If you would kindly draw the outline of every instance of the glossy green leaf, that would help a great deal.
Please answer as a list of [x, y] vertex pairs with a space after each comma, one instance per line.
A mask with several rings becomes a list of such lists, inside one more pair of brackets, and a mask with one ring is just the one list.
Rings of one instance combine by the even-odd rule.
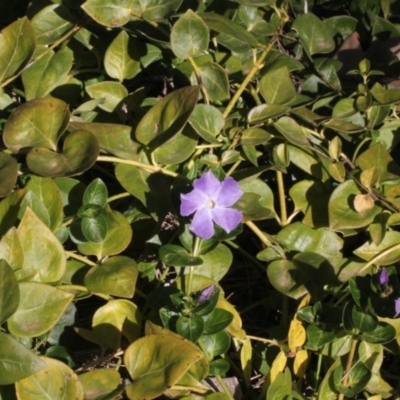
[[90, 97], [94, 99], [103, 99], [104, 101], [99, 104], [99, 108], [103, 109], [104, 111], [111, 112], [115, 112], [122, 102], [128, 95], [128, 92], [125, 86], [118, 82], [104, 81], [105, 82], [96, 83], [85, 88]]
[[335, 49], [335, 43], [322, 22], [315, 14], [308, 12], [296, 18], [292, 26], [297, 32], [302, 45], [309, 55], [312, 55], [320, 53], [329, 53]]
[[225, 100], [229, 98], [229, 82], [227, 74], [223, 68], [219, 64], [210, 62], [203, 65], [199, 67], [202, 82], [206, 90], [211, 101], [221, 101]]
[[209, 41], [209, 31], [207, 26], [201, 18], [191, 10], [189, 9], [186, 13], [182, 15], [174, 25], [171, 32], [171, 46], [172, 50], [176, 56], [185, 59], [189, 57], [192, 57], [206, 50], [207, 50]]
[[97, 22], [102, 25], [109, 27], [117, 27], [125, 25], [129, 21], [134, 1], [135, 0], [114, 0], [110, 1], [98, 0], [87, 0], [82, 6], [85, 12]]
[[365, 332], [368, 333], [373, 331], [377, 328], [378, 324], [378, 320], [375, 316], [362, 312], [357, 305], [354, 305], [351, 310], [352, 321], [356, 329], [357, 329], [361, 332]]
[[71, 176], [79, 174], [90, 168], [95, 162], [99, 153], [99, 144], [95, 136], [89, 132], [82, 130], [69, 133], [63, 143], [63, 151], [59, 153], [46, 148], [35, 148], [30, 151], [27, 156], [27, 163], [30, 170], [39, 175], [53, 177]]
[[203, 316], [204, 324], [204, 329], [203, 334], [208, 335], [217, 333], [223, 330], [229, 326], [233, 319], [233, 315], [229, 311], [222, 309], [215, 308], [210, 314]]
[[27, 208], [17, 230], [23, 250], [24, 258], [24, 263], [23, 268], [28, 271], [34, 273], [32, 280], [49, 283], [56, 282], [61, 279], [65, 271], [66, 263], [64, 249], [58, 240], [45, 224], [36, 216], [30, 208]]
[[73, 22], [73, 18], [68, 8], [60, 4], [53, 4], [43, 8], [36, 14], [34, 16], [31, 21], [36, 37], [36, 41], [39, 46], [49, 45], [60, 39], [74, 26]]
[[227, 360], [220, 358], [219, 358], [212, 360], [209, 364], [209, 374], [212, 375], [224, 375], [228, 372], [230, 368], [230, 364]]
[[268, 72], [262, 77], [259, 84], [259, 88], [261, 93], [268, 105], [285, 105], [291, 102], [294, 98], [296, 94], [296, 91], [293, 84], [288, 70], [285, 66]]
[[392, 325], [385, 322], [379, 322], [377, 327], [373, 331], [369, 332], [365, 332], [360, 335], [360, 339], [369, 343], [374, 343], [381, 344], [386, 343], [392, 340], [396, 336], [396, 332]]
[[120, 382], [121, 377], [118, 371], [111, 369], [103, 368], [105, 369], [96, 369], [79, 375], [79, 382], [81, 383], [85, 400], [111, 400], [116, 398], [122, 392], [122, 388]]
[[15, 159], [9, 155], [1, 151], [0, 156], [0, 197], [4, 197], [11, 193], [16, 183], [17, 178], [18, 174], [18, 168], [17, 163]]
[[198, 135], [208, 142], [213, 143], [219, 143], [216, 137], [221, 131], [223, 127], [225, 122], [224, 118], [222, 114], [218, 109], [213, 106], [204, 104], [197, 104], [194, 109], [190, 117], [189, 122]]
[[110, 77], [118, 80], [121, 82], [125, 79], [132, 79], [140, 72], [141, 66], [140, 68], [139, 54], [133, 39], [126, 31], [121, 31], [114, 39], [107, 49], [104, 58], [104, 66], [107, 73]]
[[[354, 254], [366, 261], [370, 261], [374, 257], [386, 250], [390, 249], [392, 247], [397, 246], [400, 242], [400, 233], [395, 231], [387, 231], [382, 241], [377, 245], [374, 243], [369, 241], [365, 243], [354, 251]], [[379, 258], [374, 264], [379, 265], [391, 265], [395, 263], [400, 260], [400, 249], [389, 252], [386, 255]]]
[[41, 357], [40, 359], [46, 364], [46, 368], [39, 371], [25, 379], [21, 380], [16, 383], [16, 392], [19, 399], [26, 398], [46, 399], [59, 400], [67, 399], [83, 400], [83, 390], [77, 375], [65, 364], [62, 362], [51, 358]]
[[243, 130], [241, 134], [241, 144], [245, 146], [255, 146], [260, 144], [264, 144], [269, 141], [272, 137], [270, 133], [263, 129], [259, 128], [249, 128], [244, 130]]
[[8, 327], [11, 333], [17, 336], [35, 337], [47, 332], [53, 328], [67, 307], [73, 299], [73, 295], [63, 290], [45, 284], [34, 282], [19, 282], [20, 296], [20, 300], [18, 308], [8, 321]]
[[28, 63], [32, 56], [36, 46], [34, 29], [27, 17], [24, 17], [15, 21], [1, 31], [0, 40], [0, 82], [4, 82], [6, 79], [11, 77], [22, 69]]
[[86, 287], [92, 292], [108, 294], [120, 297], [128, 298], [132, 298], [135, 290], [136, 282], [139, 273], [137, 265], [135, 261], [125, 256], [117, 256], [107, 259], [105, 262], [98, 266], [92, 267], [86, 275], [84, 281]]
[[96, 217], [92, 218], [84, 217], [81, 221], [81, 227], [82, 233], [88, 241], [98, 243], [100, 243], [104, 241], [106, 237], [108, 229], [107, 221], [105, 217], [101, 214]]
[[377, 83], [375, 83], [370, 92], [375, 99], [382, 105], [398, 104], [400, 101], [400, 95], [398, 91], [399, 90], [391, 89], [385, 89], [381, 84]]
[[228, 351], [231, 341], [229, 334], [225, 331], [221, 331], [214, 334], [201, 336], [199, 340], [200, 345], [203, 350], [207, 354], [209, 359], [211, 359], [218, 355], [224, 354]]
[[8, 264], [5, 260], [0, 260], [0, 325], [13, 315], [16, 310], [17, 310], [20, 299], [20, 295], [18, 283], [13, 270]]
[[76, 130], [83, 130], [88, 131], [95, 135], [99, 143], [101, 149], [118, 157], [125, 159], [133, 159], [137, 158], [139, 144], [131, 140], [131, 134], [132, 128], [128, 126], [115, 124], [103, 123], [87, 123], [71, 121], [69, 125], [69, 130], [73, 131]]
[[275, 128], [290, 142], [296, 145], [301, 146], [310, 146], [309, 138], [304, 129], [293, 119], [289, 117], [284, 116], [279, 119], [274, 125]]
[[19, 381], [42, 370], [46, 367], [46, 363], [40, 358], [21, 344], [11, 337], [11, 335], [0, 332], [0, 385], [8, 385]]
[[319, 349], [326, 344], [332, 342], [335, 338], [335, 333], [332, 331], [326, 331], [311, 323], [307, 328], [307, 342], [306, 347], [315, 350]]
[[371, 209], [362, 214], [356, 211], [352, 203], [356, 195], [361, 193], [356, 184], [351, 180], [347, 180], [336, 188], [333, 192], [330, 198], [328, 207], [329, 211], [329, 221], [330, 229], [338, 231], [349, 229], [356, 229], [364, 227], [371, 223], [376, 215], [380, 212], [380, 208], [376, 205]]
[[103, 181], [99, 178], [96, 178], [89, 184], [84, 193], [82, 201], [84, 205], [98, 205], [103, 207], [107, 204], [108, 192], [107, 188]]
[[178, 334], [194, 343], [196, 343], [202, 334], [204, 329], [204, 322], [202, 318], [198, 316], [193, 316], [191, 317], [179, 316], [176, 322], [176, 330]]
[[199, 88], [195, 86], [191, 86], [176, 90], [166, 96], [155, 104], [145, 115], [138, 124], [135, 135], [137, 140], [146, 145], [150, 144], [153, 140], [157, 138], [159, 143], [163, 143], [167, 140], [170, 139], [184, 127], [188, 120], [197, 102], [199, 94]]
[[5, 260], [10, 266], [13, 270], [17, 270], [23, 268], [24, 256], [23, 251], [21, 243], [19, 236], [15, 227], [11, 227], [7, 232], [1, 239], [0, 244], [0, 259]]
[[184, 267], [188, 266], [201, 265], [203, 262], [200, 257], [195, 257], [189, 254], [183, 247], [176, 245], [170, 244], [166, 244], [168, 245], [161, 246], [159, 250], [159, 256], [161, 261], [168, 265], [179, 267]]
[[363, 362], [359, 362], [352, 367], [349, 373], [349, 378], [348, 383], [354, 393], [359, 393], [364, 389], [371, 377], [371, 373], [367, 366]]
[[132, 236], [132, 229], [125, 217], [117, 211], [109, 211], [107, 217], [108, 230], [105, 240], [99, 243], [89, 242], [79, 243], [78, 248], [81, 253], [88, 255], [95, 255], [99, 260], [105, 256], [116, 255], [123, 251], [130, 243]]
[[250, 110], [247, 117], [250, 124], [256, 124], [267, 121], [268, 119], [275, 118], [284, 114], [291, 108], [285, 105], [271, 104], [263, 104], [255, 107]]
[[[150, 335], [139, 339], [130, 345], [126, 350], [124, 358], [124, 362], [129, 373], [133, 379], [133, 383], [127, 387], [126, 391], [130, 400], [137, 400], [145, 398], [154, 398], [164, 393], [167, 388], [173, 386], [181, 379], [191, 366], [204, 357], [202, 353], [195, 345], [184, 339], [176, 336], [156, 335]], [[151, 381], [151, 385], [147, 384]]]
[[30, 66], [22, 72], [22, 81], [24, 86], [26, 98], [27, 100], [31, 100], [44, 97], [51, 93], [54, 89], [63, 84], [68, 80], [68, 75], [73, 65], [73, 55], [71, 50], [66, 47], [56, 53], [52, 51], [48, 53]]
[[57, 147], [57, 141], [66, 128], [70, 116], [67, 104], [60, 100], [53, 98], [44, 98], [42, 99], [35, 99], [23, 104], [14, 110], [8, 119], [4, 127], [3, 139], [7, 147], [15, 153], [17, 153], [22, 149], [34, 147], [39, 147], [56, 151]]
[[139, 4], [142, 11], [142, 17], [149, 21], [159, 21], [170, 16], [172, 14], [177, 11], [183, 0], [171, 0], [167, 2], [160, 0], [139, 0]]

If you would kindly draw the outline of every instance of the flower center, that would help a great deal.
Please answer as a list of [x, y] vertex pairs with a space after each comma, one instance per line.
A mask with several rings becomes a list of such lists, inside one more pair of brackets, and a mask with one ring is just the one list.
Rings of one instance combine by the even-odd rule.
[[216, 203], [212, 200], [208, 200], [206, 204], [207, 207], [212, 209], [213, 207], [214, 209], [215, 204]]

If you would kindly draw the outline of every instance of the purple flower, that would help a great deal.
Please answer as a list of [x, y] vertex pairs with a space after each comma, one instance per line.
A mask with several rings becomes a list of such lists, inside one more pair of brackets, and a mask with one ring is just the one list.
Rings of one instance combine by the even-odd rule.
[[209, 299], [213, 294], [215, 290], [215, 286], [213, 283], [212, 285], [202, 290], [197, 296], [197, 302], [198, 300], [201, 304], [202, 303]]
[[400, 313], [400, 298], [399, 298], [395, 300], [395, 311], [396, 313], [394, 317], [395, 319]]
[[235, 229], [241, 221], [242, 217], [242, 213], [235, 209], [229, 208], [242, 196], [243, 192], [236, 181], [232, 177], [227, 177], [221, 183], [210, 171], [205, 173], [198, 179], [194, 181], [193, 185], [194, 189], [190, 193], [181, 195], [181, 207], [180, 211], [182, 216], [188, 216], [195, 212], [190, 228], [191, 231], [202, 239], [210, 239], [214, 234], [214, 230], [213, 221], [221, 227], [228, 233]]
[[385, 286], [388, 285], [389, 281], [389, 276], [387, 270], [384, 268], [382, 268], [378, 273], [378, 281], [381, 286]]

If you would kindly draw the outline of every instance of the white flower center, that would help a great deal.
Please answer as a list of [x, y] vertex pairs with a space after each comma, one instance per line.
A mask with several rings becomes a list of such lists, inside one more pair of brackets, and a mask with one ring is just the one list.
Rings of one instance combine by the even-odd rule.
[[214, 209], [215, 204], [216, 203], [212, 200], [208, 200], [206, 204], [207, 207], [212, 209], [213, 207]]

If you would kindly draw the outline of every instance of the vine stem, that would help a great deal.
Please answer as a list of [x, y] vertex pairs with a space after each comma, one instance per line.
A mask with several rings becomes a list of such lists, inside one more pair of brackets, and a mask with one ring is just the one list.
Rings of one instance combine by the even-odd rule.
[[[194, 268], [192, 267], [188, 267], [190, 268], [189, 271], [188, 282], [186, 290], [186, 295], [189, 296], [192, 290], [192, 285], [194, 272]], [[193, 248], [193, 256], [196, 257], [197, 257], [200, 251], [200, 248], [202, 240], [200, 237], [196, 236], [194, 241]]]
[[[347, 360], [343, 378], [343, 385], [346, 386], [348, 382], [349, 378], [349, 374], [352, 367], [353, 362], [356, 349], [357, 348], [358, 340], [355, 336], [352, 339], [350, 351]], [[339, 393], [338, 400], [344, 400], [345, 397], [343, 393]]]
[[256, 61], [251, 69], [237, 90], [228, 104], [222, 116], [226, 119], [232, 110], [238, 100], [254, 76], [257, 72], [259, 70], [263, 67], [263, 63], [266, 57], [272, 48], [281, 30], [288, 19], [286, 13], [281, 19], [281, 21], [270, 42], [265, 48], [258, 59]]
[[202, 81], [201, 72], [201, 71], [196, 64], [193, 58], [192, 57], [188, 57], [187, 59], [189, 63], [190, 63], [194, 71], [196, 78], [201, 90], [204, 102], [204, 103], [208, 105], [209, 103], [209, 97], [206, 89]]
[[285, 191], [283, 177], [283, 173], [280, 171], [276, 171], [277, 180], [278, 188], [279, 201], [280, 205], [280, 210], [281, 214], [280, 218], [282, 226], [285, 226], [287, 223], [287, 212], [285, 195]]
[[271, 243], [263, 232], [251, 221], [244, 222], [253, 232], [261, 241], [266, 247], [271, 247], [272, 245]]
[[68, 257], [73, 258], [84, 263], [85, 264], [91, 266], [96, 266], [98, 265], [94, 262], [84, 257], [70, 251], [65, 251], [65, 255]]

